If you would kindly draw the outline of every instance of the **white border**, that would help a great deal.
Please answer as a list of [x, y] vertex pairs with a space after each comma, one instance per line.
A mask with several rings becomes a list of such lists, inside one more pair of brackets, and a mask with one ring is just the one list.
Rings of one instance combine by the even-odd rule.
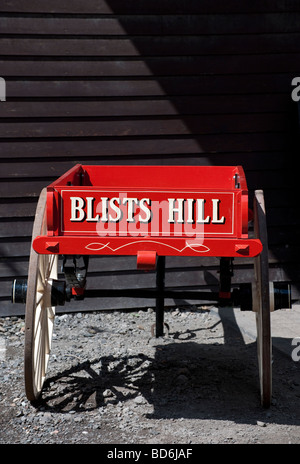
[[[198, 191], [200, 192], [192, 191], [185, 191], [181, 192], [178, 190], [150, 190], [146, 193], [177, 193], [184, 194], [188, 193], [199, 194], [203, 193], [227, 195], [232, 195], [232, 225], [231, 232], [222, 232], [221, 235], [234, 235], [235, 210], [234, 205], [234, 196], [236, 192], [229, 192], [207, 191]], [[93, 232], [88, 232], [85, 230], [67, 230], [63, 229], [63, 209], [64, 203], [63, 196], [63, 192], [72, 192], [72, 190], [66, 189], [61, 190], [61, 231], [64, 232], [69, 233], [84, 234], [90, 236], [97, 236], [101, 237], [101, 235], [96, 234]], [[185, 236], [173, 235], [149, 235], [149, 237], [156, 237], [185, 238]], [[97, 193], [102, 192], [102, 190], [97, 190], [93, 189], [89, 190], [82, 189], [80, 190], [74, 190], [74, 195], [76, 191], [77, 192], [95, 192]], [[106, 235], [107, 238], [111, 237], [112, 238], [116, 237], [119, 238], [126, 238], [129, 236], [111, 235]], [[219, 235], [219, 232], [209, 232], [206, 236], [215, 235]], [[103, 189], [103, 193], [110, 192], [116, 192], [115, 188], [110, 190], [104, 190]], [[130, 193], [141, 193], [141, 190], [130, 190]], [[206, 233], [202, 234], [196, 235], [196, 237], [205, 237]], [[119, 192], [122, 194], [128, 192]]]

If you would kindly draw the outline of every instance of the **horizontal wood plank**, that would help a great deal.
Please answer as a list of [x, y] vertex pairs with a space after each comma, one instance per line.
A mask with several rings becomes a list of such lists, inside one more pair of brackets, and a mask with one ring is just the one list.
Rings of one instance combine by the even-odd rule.
[[14, 60], [10, 56], [4, 57], [0, 60], [1, 77], [26, 77], [30, 76], [57, 77], [118, 77], [143, 77], [177, 75], [186, 75], [231, 74], [235, 73], [239, 74], [270, 73], [281, 73], [294, 72], [295, 62], [299, 61], [299, 52], [291, 52], [287, 49], [283, 60], [281, 54], [263, 54], [258, 51], [254, 54], [244, 55], [243, 54], [226, 56], [226, 66], [224, 66], [224, 55], [176, 56], [168, 56], [160, 57], [154, 56], [110, 59], [91, 56], [77, 57], [65, 57], [63, 61], [50, 57], [38, 56], [34, 59], [15, 56]]
[[[139, 158], [145, 165], [147, 160], [151, 163], [153, 159], [165, 159], [164, 163], [168, 164], [172, 158], [179, 157], [180, 163], [185, 162], [189, 164], [189, 156], [195, 163], [195, 155], [197, 163], [201, 163], [202, 157], [206, 154], [224, 154], [262, 152], [278, 152], [295, 153], [296, 134], [280, 133], [263, 133], [227, 134], [203, 134], [198, 137], [194, 136], [180, 138], [175, 136], [162, 138], [153, 138], [119, 139], [123, 142], [113, 139], [109, 140], [103, 139], [97, 140], [96, 137], [83, 139], [78, 138], [75, 144], [73, 139], [47, 139], [13, 139], [1, 140], [1, 146], [0, 159], [19, 158], [28, 158], [41, 159], [65, 157], [84, 163], [85, 158], [95, 157], [95, 161], [102, 159], [108, 163], [121, 164], [125, 161], [132, 164], [137, 163]], [[219, 164], [226, 164], [225, 157]]]
[[203, 14], [189, 14], [175, 15], [171, 14], [149, 15], [124, 15], [117, 17], [108, 17], [102, 16], [93, 18], [89, 17], [42, 17], [37, 21], [32, 21], [32, 17], [21, 17], [1, 16], [0, 21], [0, 29], [2, 34], [11, 34], [13, 30], [16, 35], [53, 35], [96, 36], [105, 35], [109, 36], [120, 35], [184, 35], [203, 34], [243, 34], [246, 30], [253, 34], [262, 33], [291, 32], [298, 32], [298, 25], [300, 18], [300, 13], [279, 12], [281, 13], [270, 13], [266, 15], [256, 14], [235, 14], [228, 22], [228, 14], [207, 15]]
[[[3, 198], [21, 198], [26, 196], [26, 191], [28, 197], [36, 196], [44, 187], [52, 182], [57, 178], [50, 175], [42, 178], [41, 176], [27, 178], [25, 177], [20, 179], [12, 178], [8, 180], [0, 179], [0, 194], [3, 202]], [[273, 170], [269, 169], [267, 174], [263, 171], [255, 170], [257, 171], [247, 171], [247, 180], [248, 188], [252, 190], [259, 188], [276, 190], [277, 189], [292, 189], [290, 184], [291, 180], [288, 169], [284, 170]], [[147, 182], [147, 170], [145, 167], [145, 182]]]
[[241, 95], [237, 94], [219, 95], [170, 96], [154, 98], [125, 99], [121, 97], [117, 100], [109, 99], [87, 100], [83, 99], [79, 101], [54, 99], [41, 101], [27, 100], [19, 101], [8, 99], [4, 105], [0, 104], [0, 118], [38, 118], [45, 117], [49, 118], [70, 117], [106, 117], [163, 116], [177, 116], [211, 114], [235, 114], [270, 113], [277, 113], [287, 112], [296, 114], [296, 105], [288, 94], [257, 94]]
[[32, 198], [27, 198], [25, 203], [23, 198], [19, 197], [20, 198], [16, 198], [14, 202], [11, 202], [6, 199], [6, 202], [3, 198], [0, 204], [0, 219], [17, 218], [28, 218], [33, 219], [35, 214], [36, 208], [36, 197], [34, 202], [30, 201]]
[[168, 96], [218, 94], [223, 95], [235, 93], [250, 94], [265, 93], [285, 93], [291, 99], [291, 81], [293, 76], [289, 74], [277, 74], [272, 77], [262, 74], [249, 76], [245, 75], [236, 75], [234, 79], [230, 76], [225, 75], [201, 76], [173, 76], [145, 79], [97, 79], [69, 80], [65, 79], [55, 80], [6, 80], [7, 101], [10, 97], [17, 98], [70, 97], [86, 97], [90, 98], [101, 97], [113, 97], [117, 98], [132, 97], [158, 97]]
[[100, 38], [95, 39], [87, 38], [78, 39], [74, 38], [51, 39], [45, 38], [0, 38], [1, 54], [5, 56], [94, 56], [106, 57], [125, 56], [131, 57], [146, 56], [212, 55], [218, 55], [225, 52], [229, 54], [278, 53], [290, 52], [288, 53], [298, 53], [299, 33], [263, 34], [217, 35], [213, 36], [209, 35], [184, 36], [180, 37], [176, 36], [135, 36], [131, 38], [110, 38], [106, 39]]
[[93, 15], [100, 14], [140, 14], [144, 15], [151, 14], [169, 14], [171, 9], [172, 14], [211, 14], [222, 13], [226, 14], [235, 13], [259, 13], [282, 12], [293, 12], [300, 11], [299, 1], [295, 0], [290, 0], [287, 2], [284, 0], [253, 0], [250, 2], [236, 2], [236, 0], [229, 0], [225, 3], [219, 0], [213, 3], [209, 0], [202, 0], [200, 4], [198, 0], [189, 0], [189, 2], [182, 0], [162, 0], [158, 2], [154, 0], [136, 2], [135, 0], [103, 0], [73, 0], [71, 4], [65, 4], [59, 0], [49, 0], [45, 3], [38, 0], [6, 0], [2, 0], [0, 12], [26, 13], [71, 14], [89, 14]]
[[291, 127], [293, 120], [286, 114], [276, 113], [269, 114], [239, 115], [238, 119], [235, 115], [220, 115], [187, 116], [183, 119], [173, 118], [162, 118], [155, 119], [149, 118], [130, 119], [120, 120], [116, 118], [111, 120], [80, 120], [72, 118], [66, 118], [60, 121], [54, 120], [48, 120], [44, 121], [40, 119], [33, 122], [3, 122], [0, 126], [0, 138], [49, 137], [120, 137], [149, 136], [190, 135], [228, 133], [271, 132], [285, 132]]
[[[24, 157], [19, 159], [17, 167], [13, 161], [7, 160], [0, 163], [1, 179], [22, 179], [28, 177], [41, 177], [45, 178], [50, 175], [56, 178], [63, 174], [77, 164], [77, 160], [73, 160], [69, 158], [59, 157], [53, 160], [47, 158], [38, 163], [30, 159], [28, 160]], [[286, 169], [289, 158], [293, 159], [293, 154], [288, 154], [284, 152], [262, 152], [252, 153], [250, 157], [245, 153], [240, 153], [233, 154], [226, 154], [226, 163], [229, 165], [238, 165], [242, 161], [242, 165], [246, 173], [250, 170], [256, 170], [258, 165], [263, 172], [269, 171], [271, 162], [273, 169]], [[144, 159], [140, 158], [135, 161], [145, 166], [158, 164], [161, 165], [179, 165], [183, 164], [188, 165], [214, 165], [223, 164], [222, 154], [216, 154], [209, 157], [187, 157], [166, 159], [162, 162], [155, 159]], [[84, 164], [99, 165], [103, 165], [108, 164], [106, 159], [99, 159], [85, 157]], [[279, 189], [281, 194], [276, 195], [276, 189], [271, 194], [276, 196], [275, 204], [279, 204], [281, 198], [284, 205], [287, 200], [288, 191], [283, 191]], [[112, 164], [122, 164], [122, 160], [111, 159]], [[5, 213], [1, 206], [0, 201], [0, 217]], [[133, 164], [135, 162], [129, 163], [127, 159], [125, 164]]]

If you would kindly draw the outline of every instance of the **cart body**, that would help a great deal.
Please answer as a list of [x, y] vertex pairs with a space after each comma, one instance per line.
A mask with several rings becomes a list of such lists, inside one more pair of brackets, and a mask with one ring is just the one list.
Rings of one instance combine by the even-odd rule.
[[260, 240], [248, 238], [248, 191], [243, 168], [238, 166], [101, 166], [77, 165], [47, 187], [47, 235], [36, 237], [32, 245], [38, 253], [45, 254], [50, 253], [67, 255], [75, 254], [138, 255], [138, 265], [148, 255], [150, 267], [156, 256], [168, 256], [172, 255], [189, 256], [213, 256], [220, 257], [257, 256], [262, 250]]

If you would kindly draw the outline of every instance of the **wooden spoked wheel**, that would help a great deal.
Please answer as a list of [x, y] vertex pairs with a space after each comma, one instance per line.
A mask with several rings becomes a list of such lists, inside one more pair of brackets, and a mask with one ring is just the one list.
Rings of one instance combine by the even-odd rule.
[[263, 246], [262, 252], [254, 260], [255, 280], [253, 300], [254, 306], [256, 313], [257, 339], [258, 360], [260, 387], [261, 403], [263, 407], [269, 407], [271, 403], [272, 391], [272, 357], [271, 334], [270, 309], [269, 275], [268, 258], [268, 243], [266, 219], [264, 198], [263, 191], [257, 189], [254, 196], [254, 232], [255, 238], [259, 238]]
[[[38, 255], [31, 246], [28, 275], [25, 321], [25, 343], [24, 364], [25, 386], [27, 398], [31, 401], [37, 400], [40, 396], [45, 379], [51, 346], [55, 309], [51, 304], [51, 294], [52, 280], [57, 279], [58, 255]], [[46, 188], [41, 193], [37, 206], [35, 219], [33, 227], [32, 240], [37, 236], [46, 234]]]

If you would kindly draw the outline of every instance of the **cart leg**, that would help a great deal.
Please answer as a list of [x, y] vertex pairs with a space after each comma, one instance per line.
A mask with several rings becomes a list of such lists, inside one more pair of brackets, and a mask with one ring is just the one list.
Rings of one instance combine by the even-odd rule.
[[165, 256], [159, 256], [157, 260], [156, 283], [156, 288], [158, 295], [156, 299], [156, 337], [163, 336], [164, 318], [164, 298], [165, 276]]
[[231, 280], [233, 273], [232, 268], [233, 270], [233, 258], [222, 257], [220, 260], [220, 274], [219, 297], [219, 302], [220, 306], [225, 306], [229, 304], [231, 296]]

